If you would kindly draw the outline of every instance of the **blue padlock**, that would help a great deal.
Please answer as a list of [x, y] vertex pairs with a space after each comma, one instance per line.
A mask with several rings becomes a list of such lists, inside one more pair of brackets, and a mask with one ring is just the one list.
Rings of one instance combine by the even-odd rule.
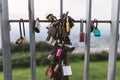
[[97, 19], [94, 19], [94, 22], [96, 22], [96, 26], [94, 26], [94, 28], [93, 32], [95, 37], [100, 37], [101, 35], [101, 33], [99, 29], [98, 28], [98, 23]]
[[101, 36], [101, 33], [99, 29], [94, 29], [93, 34], [94, 32], [94, 36], [99, 37]]

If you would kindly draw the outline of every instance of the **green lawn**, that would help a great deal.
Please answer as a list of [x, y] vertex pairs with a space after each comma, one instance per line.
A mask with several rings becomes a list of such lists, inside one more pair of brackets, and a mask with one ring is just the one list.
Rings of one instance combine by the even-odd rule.
[[[89, 80], [107, 80], [107, 65], [108, 65], [107, 61], [103, 61], [101, 62], [91, 62], [90, 65], [90, 73]], [[84, 64], [84, 62], [83, 61], [79, 61], [79, 62], [70, 63], [70, 64], [72, 67], [73, 74], [74, 75], [70, 76], [70, 80], [83, 80], [83, 74], [84, 68], [83, 70]], [[26, 68], [22, 69], [13, 69], [13, 80], [31, 80], [30, 77], [30, 68]], [[52, 80], [47, 78], [46, 79], [45, 74], [44, 76], [47, 66], [46, 67], [42, 66], [37, 66], [36, 70], [37, 72], [37, 80]], [[117, 62], [117, 69], [116, 80], [120, 80], [120, 75], [119, 77], [120, 73], [119, 69], [120, 67], [120, 62]], [[3, 72], [0, 72], [0, 80], [3, 80]]]

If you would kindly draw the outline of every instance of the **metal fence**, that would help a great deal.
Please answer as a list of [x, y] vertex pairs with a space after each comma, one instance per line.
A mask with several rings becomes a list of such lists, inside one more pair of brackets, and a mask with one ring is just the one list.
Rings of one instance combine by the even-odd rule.
[[[8, 7], [8, 0], [0, 0], [0, 21], [1, 35], [2, 41], [1, 39], [2, 47], [3, 62], [4, 80], [12, 80], [12, 74], [11, 59], [10, 42], [9, 24], [9, 22], [19, 22], [19, 20], [9, 20]], [[102, 21], [100, 20], [97, 22], [102, 23], [109, 23], [111, 24], [110, 37], [109, 51], [108, 70], [108, 74], [107, 79], [110, 80], [115, 80], [116, 70], [117, 53], [118, 41], [119, 23], [119, 16], [120, 0], [112, 0], [112, 9], [111, 20], [106, 21]], [[34, 22], [34, 0], [28, 0], [29, 20], [25, 20], [25, 22], [29, 22], [29, 26], [30, 42], [30, 56], [31, 76], [31, 80], [36, 80], [36, 65], [35, 48], [35, 32], [33, 30], [33, 26], [32, 26]], [[91, 12], [92, 0], [87, 0], [86, 7], [86, 21], [83, 21], [86, 23], [86, 27], [85, 44], [85, 49], [84, 72], [84, 80], [89, 80], [89, 69], [90, 47], [90, 38], [91, 38], [90, 34], [91, 16]], [[62, 7], [63, 0], [60, 0], [61, 5], [60, 10], [60, 15], [62, 15], [63, 11], [63, 5]], [[44, 20], [40, 20], [40, 22], [49, 22], [45, 20]], [[76, 20], [74, 21], [79, 23], [82, 21]]]

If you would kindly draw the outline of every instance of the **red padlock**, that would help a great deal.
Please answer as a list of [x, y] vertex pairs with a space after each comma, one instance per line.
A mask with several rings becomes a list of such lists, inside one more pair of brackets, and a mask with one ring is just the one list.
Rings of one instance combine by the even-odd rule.
[[84, 42], [84, 38], [85, 34], [83, 31], [84, 24], [84, 20], [82, 19], [81, 18], [80, 29], [80, 42]]
[[80, 42], [84, 42], [84, 39], [85, 33], [81, 32], [80, 35]]

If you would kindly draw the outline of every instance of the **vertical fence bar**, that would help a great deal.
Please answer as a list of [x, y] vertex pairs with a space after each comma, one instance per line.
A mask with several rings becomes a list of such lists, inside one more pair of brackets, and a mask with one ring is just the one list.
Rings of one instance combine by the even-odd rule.
[[9, 20], [8, 9], [8, 0], [0, 0], [0, 18], [1, 32], [1, 36], [2, 50], [3, 65], [4, 76], [4, 80], [12, 80], [12, 71], [11, 62], [11, 58], [10, 43], [10, 39], [9, 26], [9, 22], [8, 18]]
[[31, 80], [36, 80], [36, 63], [35, 50], [35, 33], [33, 28], [34, 22], [34, 0], [28, 0], [29, 10], [29, 27], [30, 41], [30, 57], [31, 71]]
[[62, 17], [63, 11], [63, 0], [60, 0], [60, 17]]
[[87, 7], [86, 12], [86, 29], [85, 42], [85, 52], [84, 65], [84, 80], [89, 80], [89, 64], [90, 50], [90, 33], [91, 19], [91, 9], [92, 1], [90, 0], [86, 0], [87, 2], [86, 6], [87, 4], [86, 9]]
[[118, 40], [118, 36], [119, 26], [119, 11], [120, 3], [119, 5], [120, 0], [112, 0], [112, 9], [111, 20], [111, 24], [110, 37], [109, 52], [109, 56], [108, 71], [108, 80], [115, 80], [116, 70], [117, 55]]

